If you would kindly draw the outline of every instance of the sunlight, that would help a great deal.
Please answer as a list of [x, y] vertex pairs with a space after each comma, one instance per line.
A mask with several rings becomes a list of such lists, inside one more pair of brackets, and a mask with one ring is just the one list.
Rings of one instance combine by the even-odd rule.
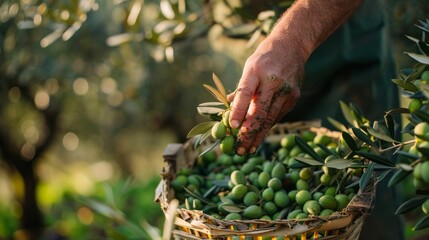
[[74, 133], [73, 132], [69, 132], [65, 134], [63, 138], [63, 144], [64, 148], [68, 150], [68, 151], [72, 151], [76, 150], [79, 145], [79, 140], [78, 136]]
[[73, 83], [73, 89], [75, 93], [75, 94], [80, 95], [84, 95], [88, 92], [89, 86], [88, 81], [84, 78], [77, 78]]
[[43, 110], [47, 109], [49, 106], [50, 99], [49, 95], [46, 91], [42, 90], [37, 92], [34, 100], [37, 108]]

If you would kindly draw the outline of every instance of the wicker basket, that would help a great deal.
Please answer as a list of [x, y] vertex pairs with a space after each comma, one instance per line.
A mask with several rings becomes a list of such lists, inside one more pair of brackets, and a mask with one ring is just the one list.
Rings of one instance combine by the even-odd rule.
[[[175, 239], [302, 239], [358, 239], [360, 231], [366, 216], [370, 212], [373, 207], [375, 198], [375, 182], [362, 193], [358, 193], [350, 202], [344, 210], [340, 212], [336, 212], [328, 218], [318, 217], [310, 217], [306, 219], [298, 220], [222, 220], [216, 219], [198, 210], [177, 209], [174, 223], [175, 227], [172, 233]], [[165, 214], [167, 214], [170, 202], [174, 197], [174, 191], [170, 186], [171, 181], [174, 179], [176, 170], [186, 167], [192, 167], [199, 154], [193, 147], [193, 139], [192, 139], [183, 144], [170, 144], [165, 148], [163, 156], [166, 163], [167, 164], [162, 173], [162, 179], [157, 188], [156, 193], [155, 200], [159, 202], [161, 207]], [[265, 140], [269, 142], [279, 142], [281, 138], [287, 134], [298, 133], [304, 130], [310, 130], [316, 132], [322, 132], [332, 137], [339, 138], [340, 132], [333, 132], [320, 127], [320, 121], [313, 121], [311, 122], [300, 122], [281, 124], [273, 127]]]

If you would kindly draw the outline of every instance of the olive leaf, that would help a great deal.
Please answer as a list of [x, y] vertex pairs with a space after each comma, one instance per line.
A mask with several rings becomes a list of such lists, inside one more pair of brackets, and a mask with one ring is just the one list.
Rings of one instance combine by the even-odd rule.
[[391, 136], [395, 136], [395, 123], [392, 115], [388, 114], [385, 114], [384, 117], [385, 123], [388, 129]]
[[217, 89], [221, 95], [222, 94], [226, 99], [227, 95], [227, 94], [224, 86], [221, 81], [217, 76], [217, 75], [213, 73], [212, 77], [215, 84], [217, 88]]
[[351, 183], [345, 187], [345, 189], [352, 188], [359, 184], [359, 181], [355, 181]]
[[388, 187], [391, 187], [399, 183], [412, 173], [412, 171], [407, 171], [401, 168], [399, 170], [398, 168], [390, 179], [388, 183]]
[[401, 73], [400, 76], [403, 80], [414, 71], [413, 68], [403, 68], [405, 69], [401, 69], [400, 72]]
[[429, 122], [429, 114], [427, 112], [420, 110], [417, 111], [412, 114], [414, 114], [422, 120], [428, 122]]
[[420, 40], [411, 36], [407, 35], [405, 35], [405, 37], [417, 44], [419, 42], [417, 41], [421, 41]]
[[364, 117], [363, 112], [363, 111], [359, 106], [352, 103], [349, 103], [349, 106], [352, 111], [352, 114], [356, 120], [359, 126], [365, 123], [369, 122], [369, 120]]
[[429, 99], [429, 86], [427, 85], [422, 85], [421, 84], [420, 89], [422, 93], [426, 99]]
[[[406, 79], [405, 78], [405, 82], [410, 82], [415, 80], [419, 78], [424, 71], [426, 70], [426, 66], [421, 64], [418, 64], [412, 73], [408, 75]], [[429, 61], [429, 58], [428, 59]]]
[[[424, 22], [421, 20], [419, 20], [419, 23], [422, 25], [416, 25], [417, 27], [425, 32], [429, 32], [429, 20], [427, 19], [426, 18], [426, 22]], [[424, 34], [423, 36], [425, 36]]]
[[197, 109], [198, 113], [201, 115], [216, 115], [221, 113], [226, 109], [215, 107], [202, 107], [198, 106]]
[[415, 125], [419, 122], [414, 121], [416, 120], [412, 118], [409, 118], [410, 122], [406, 124], [404, 128], [402, 129], [402, 133], [406, 133], [413, 134], [414, 129]]
[[206, 133], [207, 131], [211, 130], [211, 128], [218, 122], [214, 121], [210, 121], [208, 122], [204, 122], [197, 125], [192, 128], [187, 135], [187, 138], [190, 138], [197, 135]]
[[350, 134], [344, 131], [342, 133], [342, 137], [346, 143], [350, 148], [351, 150], [356, 151], [359, 149], [359, 148], [356, 143], [354, 139], [353, 138]]
[[202, 211], [206, 213], [206, 212], [210, 212], [216, 209], [218, 209], [218, 208], [217, 206], [209, 205], [205, 205], [202, 210]]
[[397, 151], [397, 155], [398, 154], [407, 158], [411, 159], [412, 160], [416, 160], [420, 158], [418, 156], [405, 151]]
[[377, 176], [377, 181], [381, 182], [392, 170], [391, 168], [390, 170], [380, 171], [382, 172], [377, 172], [376, 178]]
[[203, 142], [209, 137], [211, 136], [211, 132], [210, 130], [208, 131], [207, 132], [203, 134], [197, 135], [194, 145], [194, 149], [197, 149], [199, 145]]
[[428, 54], [429, 56], [429, 50], [428, 46], [424, 41], [418, 40], [417, 44], [421, 53], [427, 56]]
[[419, 91], [412, 93], [403, 93], [402, 95], [405, 97], [412, 99], [425, 99], [425, 98], [424, 94], [420, 91], [420, 89], [422, 85], [419, 86]]
[[344, 159], [340, 158], [341, 159], [333, 159], [324, 164], [326, 167], [331, 168], [340, 169], [344, 169], [350, 167], [353, 162], [354, 161], [352, 161], [348, 159]]
[[403, 163], [398, 163], [397, 166], [402, 169], [406, 171], [413, 171], [413, 167], [411, 165]]
[[257, 24], [253, 23], [245, 23], [247, 24], [236, 25], [232, 27], [228, 28], [224, 28], [224, 32], [223, 33], [227, 36], [233, 38], [248, 38], [252, 33], [256, 31], [258, 27]]
[[424, 216], [426, 217], [421, 218], [416, 224], [413, 229], [414, 230], [421, 230], [426, 228], [429, 227], [429, 216]]
[[194, 198], [198, 199], [205, 203], [209, 205], [215, 206], [216, 204], [210, 200], [206, 198], [200, 194], [192, 191], [190, 190], [185, 187], [182, 188], [190, 195]]
[[302, 156], [297, 156], [294, 158], [298, 161], [311, 166], [323, 166], [323, 163], [320, 162], [310, 158], [300, 157]]
[[349, 106], [342, 101], [340, 101], [340, 105], [343, 115], [349, 124], [353, 126], [358, 127], [358, 122], [355, 115], [352, 113], [353, 111]]
[[317, 146], [318, 146], [328, 155], [333, 155], [338, 158], [340, 158], [340, 156], [334, 151], [332, 151], [327, 147], [323, 144], [317, 144]]
[[375, 163], [370, 163], [368, 166], [368, 167], [364, 173], [361, 177], [359, 181], [359, 185], [360, 191], [364, 191], [367, 185], [373, 176], [372, 176]]
[[[297, 159], [298, 161], [294, 163], [289, 166], [290, 169], [301, 169], [311, 164], [309, 164], [301, 162], [295, 157], [296, 161]], [[314, 161], [314, 163], [318, 161], [313, 160], [315, 159], [309, 159]], [[306, 159], [308, 159], [307, 157]], [[322, 163], [318, 163], [320, 164]], [[323, 165], [319, 165], [321, 166]]]
[[405, 202], [400, 206], [398, 208], [395, 213], [396, 214], [403, 214], [411, 211], [421, 206], [428, 198], [427, 196], [423, 197], [419, 197], [413, 198]]
[[217, 140], [216, 142], [211, 145], [206, 149], [202, 152], [200, 153], [198, 157], [202, 157], [201, 156], [215, 148], [220, 142], [220, 140]]
[[371, 153], [363, 151], [356, 151], [355, 153], [360, 156], [365, 158], [373, 162], [386, 166], [395, 167], [395, 164], [387, 159], [385, 156]]
[[221, 208], [230, 213], [238, 213], [243, 211], [243, 209], [236, 205], [232, 203], [226, 203], [219, 206], [219, 208]]
[[337, 130], [342, 131], [347, 131], [347, 129], [343, 124], [336, 120], [330, 117], [327, 118], [328, 120]]
[[402, 88], [407, 91], [415, 92], [419, 90], [413, 83], [409, 82], [405, 82], [404, 80], [400, 79], [392, 79], [392, 82], [396, 84], [398, 86]]
[[206, 103], [202, 103], [197, 106], [201, 107], [216, 107], [223, 106], [225, 105], [221, 102], [204, 102]]
[[188, 209], [192, 209], [189, 203], [188, 198], [185, 198], [185, 208]]
[[231, 203], [231, 199], [225, 196], [219, 196], [221, 202], [224, 203]]
[[401, 114], [410, 113], [408, 108], [395, 108], [393, 109], [392, 109], [386, 112], [386, 114], [390, 115], [393, 114]]
[[209, 85], [205, 84], [202, 85], [216, 98], [214, 99], [216, 99], [221, 102], [228, 108], [230, 107], [228, 102], [226, 98], [227, 97], [221, 94], [218, 90]]
[[408, 52], [405, 52], [405, 54], [406, 54], [415, 60], [421, 63], [429, 65], [429, 57], [421, 54], [412, 53]]
[[209, 198], [215, 195], [220, 192], [220, 191], [222, 188], [216, 185], [214, 185], [204, 193], [203, 197], [205, 198]]
[[216, 180], [212, 181], [213, 184], [217, 186], [222, 188], [226, 188], [229, 187], [228, 184], [229, 181], [225, 179], [223, 180]]
[[367, 129], [368, 133], [378, 139], [393, 143], [397, 143], [398, 141], [392, 138], [386, 134], [382, 132], [379, 129], [378, 131], [373, 128], [369, 127], [367, 127]]
[[303, 151], [308, 154], [314, 159], [318, 161], [319, 163], [323, 163], [323, 159], [315, 152], [313, 148], [304, 141], [300, 136], [296, 135], [293, 137], [295, 138], [295, 142], [302, 150]]
[[352, 127], [352, 131], [356, 137], [365, 143], [373, 147], [377, 147], [377, 146], [364, 131], [358, 128]]
[[112, 219], [122, 221], [120, 220], [125, 220], [124, 215], [120, 210], [109, 205], [96, 199], [93, 199], [89, 197], [83, 196], [82, 197], [78, 197], [77, 200], [81, 202], [85, 205], [92, 209], [93, 211], [106, 217]]

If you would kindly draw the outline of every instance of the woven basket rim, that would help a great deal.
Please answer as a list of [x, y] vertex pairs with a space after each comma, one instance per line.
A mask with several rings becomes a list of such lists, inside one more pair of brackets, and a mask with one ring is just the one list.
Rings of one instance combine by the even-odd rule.
[[[357, 194], [341, 212], [336, 212], [328, 218], [324, 218], [315, 216], [300, 220], [293, 219], [269, 220], [222, 220], [216, 219], [198, 210], [178, 209], [176, 211], [177, 216], [175, 222], [176, 225], [195, 230], [210, 235], [218, 236], [227, 235], [236, 235], [245, 234], [249, 236], [267, 236], [275, 233], [300, 234], [316, 230], [330, 230], [342, 228], [350, 226], [355, 222], [360, 222], [362, 223], [354, 227], [361, 228], [363, 221], [373, 208], [375, 200], [376, 181], [373, 181], [373, 185], [369, 184], [365, 192]], [[165, 215], [169, 207], [169, 201], [174, 198], [169, 187], [169, 183], [174, 177], [175, 167], [173, 161], [177, 161], [176, 157], [182, 155], [191, 149], [196, 138], [192, 138], [182, 144], [169, 144], [164, 151], [164, 159], [167, 163], [167, 167], [163, 169], [162, 175], [162, 179], [159, 184], [156, 191], [155, 201], [159, 202], [161, 207]], [[277, 141], [280, 135], [295, 133], [305, 130], [310, 130], [314, 132], [322, 132], [332, 137], [339, 138], [341, 133], [321, 127], [321, 123], [318, 119], [313, 121], [304, 121], [289, 123], [277, 124], [272, 128], [267, 136], [268, 141]], [[258, 225], [259, 229], [250, 229], [238, 230], [239, 226]], [[267, 226], [281, 226], [276, 228], [260, 229]], [[234, 225], [234, 230], [228, 229]], [[291, 230], [284, 229], [286, 227], [293, 229]], [[199, 154], [194, 154], [195, 159]], [[292, 227], [299, 226], [295, 229]], [[187, 220], [191, 220], [190, 224]], [[283, 228], [283, 230], [278, 229]]]

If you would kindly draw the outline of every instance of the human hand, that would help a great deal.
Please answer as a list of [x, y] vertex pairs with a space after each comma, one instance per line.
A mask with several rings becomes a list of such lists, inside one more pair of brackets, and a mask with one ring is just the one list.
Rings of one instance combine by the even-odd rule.
[[254, 153], [271, 127], [293, 108], [300, 95], [300, 89], [304, 74], [305, 54], [300, 54], [297, 50], [300, 46], [289, 46], [295, 51], [287, 51], [282, 47], [281, 49], [273, 46], [273, 42], [266, 39], [247, 60], [243, 69], [243, 72], [236, 91], [228, 96], [228, 101], [233, 103], [230, 118], [230, 125], [234, 128], [240, 128], [235, 148], [237, 153], [241, 155], [248, 153]]

